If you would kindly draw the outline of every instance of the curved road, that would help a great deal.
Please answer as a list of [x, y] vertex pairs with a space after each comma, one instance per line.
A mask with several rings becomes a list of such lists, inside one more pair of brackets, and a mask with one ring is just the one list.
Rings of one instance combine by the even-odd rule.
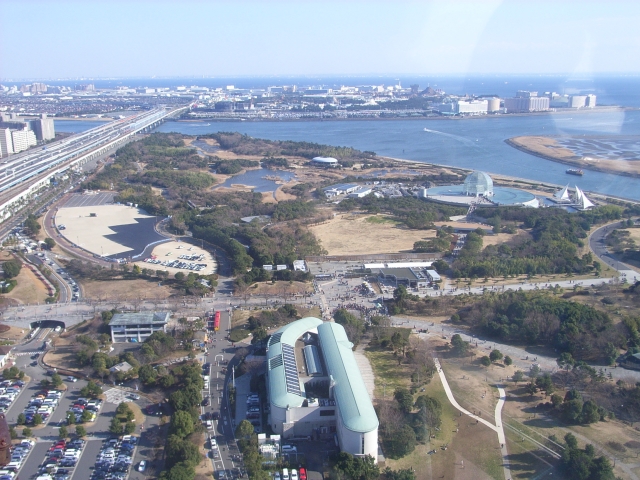
[[622, 222], [611, 223], [595, 230], [589, 237], [589, 246], [594, 253], [601, 261], [610, 266], [619, 272], [621, 276], [626, 277], [629, 283], [633, 283], [640, 278], [640, 274], [626, 264], [617, 260], [615, 256], [608, 251], [605, 240], [608, 234], [615, 229], [623, 227]]

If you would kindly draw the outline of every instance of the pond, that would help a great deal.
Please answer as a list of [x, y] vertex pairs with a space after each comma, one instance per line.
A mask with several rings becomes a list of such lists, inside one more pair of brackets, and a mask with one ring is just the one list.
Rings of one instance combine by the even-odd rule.
[[258, 193], [275, 191], [279, 186], [274, 177], [279, 177], [282, 181], [287, 182], [295, 177], [294, 173], [282, 170], [272, 170], [261, 168], [259, 169], [249, 170], [242, 174], [232, 176], [215, 188], [224, 187], [230, 187], [237, 184], [245, 185], [252, 188], [253, 191]]

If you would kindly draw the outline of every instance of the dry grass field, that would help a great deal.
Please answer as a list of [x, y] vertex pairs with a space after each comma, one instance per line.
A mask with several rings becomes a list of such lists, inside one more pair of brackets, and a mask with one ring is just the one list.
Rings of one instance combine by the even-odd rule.
[[383, 215], [374, 216], [368, 215], [350, 215], [344, 214], [320, 225], [310, 227], [311, 232], [321, 241], [323, 247], [327, 250], [329, 255], [393, 253], [412, 251], [414, 242], [435, 237], [435, 230], [414, 230], [398, 227], [395, 221]]
[[6, 298], [14, 300], [18, 303], [23, 304], [28, 304], [43, 303], [48, 296], [48, 293], [43, 283], [28, 268], [23, 267], [17, 277], [16, 276], [17, 283], [16, 287], [10, 292], [4, 295]]
[[159, 286], [157, 282], [140, 279], [133, 280], [87, 281], [82, 281], [82, 287], [84, 291], [84, 296], [89, 298], [106, 300], [110, 301], [117, 300], [133, 300], [141, 298], [146, 299], [167, 299], [172, 293], [172, 289], [165, 285]]

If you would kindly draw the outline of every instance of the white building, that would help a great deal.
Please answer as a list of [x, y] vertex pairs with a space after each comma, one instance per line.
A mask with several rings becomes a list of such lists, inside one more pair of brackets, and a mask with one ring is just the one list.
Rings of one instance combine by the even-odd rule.
[[569, 108], [582, 108], [586, 106], [587, 96], [585, 95], [573, 95], [569, 97]]
[[[378, 443], [378, 419], [353, 354], [352, 346], [342, 325], [311, 317], [307, 317], [280, 328], [269, 339], [267, 349], [267, 384], [270, 406], [269, 424], [274, 432], [281, 435], [283, 439], [301, 436], [330, 439], [335, 435], [341, 450], [360, 457], [370, 454], [377, 463]], [[320, 394], [323, 384], [327, 392], [324, 398]], [[315, 391], [313, 395], [306, 391]]]
[[455, 110], [459, 114], [486, 114], [488, 111], [488, 100], [457, 100]]
[[11, 132], [8, 128], [2, 128], [0, 131], [0, 157], [5, 157], [14, 153], [13, 146], [13, 142]]
[[123, 313], [114, 315], [109, 324], [111, 331], [111, 338], [113, 343], [132, 342], [142, 342], [148, 338], [151, 334], [157, 331], [161, 331], [166, 332], [166, 328], [170, 316], [170, 312], [161, 312], [151, 313], [145, 312], [143, 313]]
[[314, 157], [312, 160], [312, 164], [319, 166], [328, 167], [336, 167], [338, 164], [338, 160], [332, 157]]
[[348, 195], [350, 199], [351, 198], [362, 198], [368, 195], [372, 192], [372, 189], [368, 187], [361, 187], [356, 190], [352, 192]]
[[518, 113], [542, 111], [548, 111], [550, 101], [548, 97], [538, 97], [536, 92], [518, 92], [518, 96], [511, 98], [506, 98], [504, 101], [504, 105], [507, 113]]
[[13, 145], [13, 149], [14, 153], [17, 153], [26, 150], [31, 146], [37, 145], [37, 141], [34, 131], [25, 129], [23, 130], [11, 130], [11, 133]]

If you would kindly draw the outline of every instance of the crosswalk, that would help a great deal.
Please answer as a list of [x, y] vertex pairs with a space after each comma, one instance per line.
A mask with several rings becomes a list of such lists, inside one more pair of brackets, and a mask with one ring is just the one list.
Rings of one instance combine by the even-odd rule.
[[42, 353], [42, 349], [37, 351], [23, 352], [18, 352], [12, 354], [15, 356], [22, 356], [38, 354]]

